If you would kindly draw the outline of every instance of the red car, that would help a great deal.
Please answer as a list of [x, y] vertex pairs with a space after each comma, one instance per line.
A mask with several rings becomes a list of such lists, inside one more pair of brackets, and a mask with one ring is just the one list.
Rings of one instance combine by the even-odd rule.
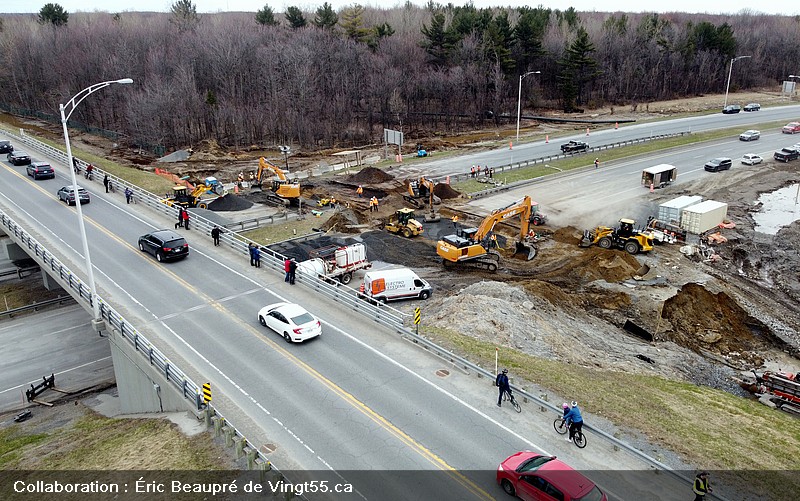
[[782, 133], [786, 133], [791, 134], [800, 133], [800, 122], [792, 122], [785, 125], [782, 129]]
[[546, 456], [528, 451], [517, 453], [509, 457], [500, 464], [497, 471], [497, 482], [507, 494], [518, 497], [526, 501], [607, 501], [607, 497], [591, 480], [558, 459], [554, 456]]

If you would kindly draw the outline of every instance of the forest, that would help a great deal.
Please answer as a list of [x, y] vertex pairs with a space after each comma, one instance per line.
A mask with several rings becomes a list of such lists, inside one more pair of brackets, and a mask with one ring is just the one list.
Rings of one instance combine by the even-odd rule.
[[307, 149], [362, 146], [382, 142], [382, 128], [401, 129], [409, 137], [432, 131], [447, 133], [514, 121], [521, 81], [523, 115], [549, 109], [572, 111], [604, 105], [631, 106], [652, 101], [724, 92], [732, 57], [750, 55], [733, 65], [731, 89], [776, 88], [788, 75], [800, 73], [800, 18], [743, 11], [733, 15], [580, 12], [539, 7], [487, 8], [433, 3], [421, 8], [410, 3], [383, 10], [354, 5], [336, 11], [326, 2], [310, 13], [293, 6], [279, 13], [267, 5], [257, 12], [198, 14], [191, 0], [177, 0], [168, 13], [122, 12], [66, 12], [57, 4], [47, 4], [36, 14], [0, 14], [0, 54], [5, 64], [0, 76], [0, 108], [17, 114], [58, 117], [58, 107], [82, 89], [100, 81], [133, 78], [134, 85], [115, 85], [94, 94], [77, 108], [69, 123], [116, 132], [123, 142], [156, 152], [191, 146], [209, 138], [228, 148], [283, 145]]

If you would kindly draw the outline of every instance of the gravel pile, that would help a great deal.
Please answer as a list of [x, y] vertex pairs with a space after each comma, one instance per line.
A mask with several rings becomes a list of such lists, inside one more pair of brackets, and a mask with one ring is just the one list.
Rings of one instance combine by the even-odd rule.
[[208, 209], [214, 211], [238, 211], [248, 209], [254, 205], [251, 201], [247, 200], [240, 196], [233, 194], [227, 194], [216, 199], [208, 204]]
[[367, 167], [348, 177], [347, 180], [349, 182], [367, 184], [380, 184], [394, 179], [394, 176], [380, 169], [372, 167]]

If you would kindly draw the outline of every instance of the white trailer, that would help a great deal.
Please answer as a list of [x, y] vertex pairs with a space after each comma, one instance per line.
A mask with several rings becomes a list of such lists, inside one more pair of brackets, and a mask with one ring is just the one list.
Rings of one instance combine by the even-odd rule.
[[677, 167], [667, 164], [660, 164], [655, 166], [644, 169], [642, 173], [642, 178], [641, 182], [644, 187], [663, 188], [677, 179]]
[[316, 275], [325, 280], [337, 280], [345, 285], [351, 282], [354, 271], [371, 268], [372, 264], [367, 260], [366, 251], [364, 244], [358, 243], [347, 246], [332, 246], [318, 249], [311, 252], [309, 260], [298, 263], [298, 269], [303, 273]]

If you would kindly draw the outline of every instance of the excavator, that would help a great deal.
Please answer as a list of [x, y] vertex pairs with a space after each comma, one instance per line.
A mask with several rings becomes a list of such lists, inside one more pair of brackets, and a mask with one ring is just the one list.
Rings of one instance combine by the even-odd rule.
[[437, 254], [443, 258], [443, 264], [447, 267], [461, 266], [482, 269], [492, 272], [497, 270], [501, 255], [493, 249], [493, 230], [496, 224], [517, 216], [520, 216], [520, 238], [516, 243], [515, 255], [521, 255], [529, 261], [535, 257], [537, 249], [528, 242], [528, 235], [532, 205], [531, 198], [526, 196], [520, 200], [504, 208], [495, 210], [480, 223], [479, 227], [462, 230], [464, 236], [452, 235], [445, 236], [437, 244]]
[[255, 179], [251, 185], [251, 189], [261, 190], [264, 179], [265, 173], [272, 173], [277, 179], [272, 179], [270, 190], [278, 197], [275, 199], [284, 205], [296, 205], [300, 196], [300, 185], [297, 180], [291, 181], [287, 178], [285, 172], [262, 157], [259, 160], [259, 165]]
[[168, 206], [182, 206], [186, 208], [195, 208], [206, 209], [211, 200], [201, 198], [206, 194], [210, 192], [222, 197], [223, 187], [215, 177], [207, 177], [202, 184], [198, 184], [190, 193], [185, 185], [177, 185], [172, 188], [173, 192], [171, 197], [160, 200]]
[[623, 249], [630, 254], [634, 255], [640, 252], [648, 252], [653, 250], [653, 236], [635, 229], [635, 220], [624, 218], [619, 220], [620, 224], [618, 228], [613, 228], [605, 226], [599, 226], [592, 230], [585, 230], [583, 236], [579, 244], [580, 247], [589, 247], [595, 244], [604, 249], [609, 249], [614, 248]]
[[424, 177], [420, 177], [417, 181], [409, 181], [407, 189], [408, 193], [403, 195], [404, 200], [416, 208], [424, 207], [426, 199], [429, 207], [429, 212], [424, 215], [424, 222], [436, 222], [440, 221], [440, 217], [436, 212], [433, 204], [437, 202], [434, 193], [435, 182], [429, 180]]

